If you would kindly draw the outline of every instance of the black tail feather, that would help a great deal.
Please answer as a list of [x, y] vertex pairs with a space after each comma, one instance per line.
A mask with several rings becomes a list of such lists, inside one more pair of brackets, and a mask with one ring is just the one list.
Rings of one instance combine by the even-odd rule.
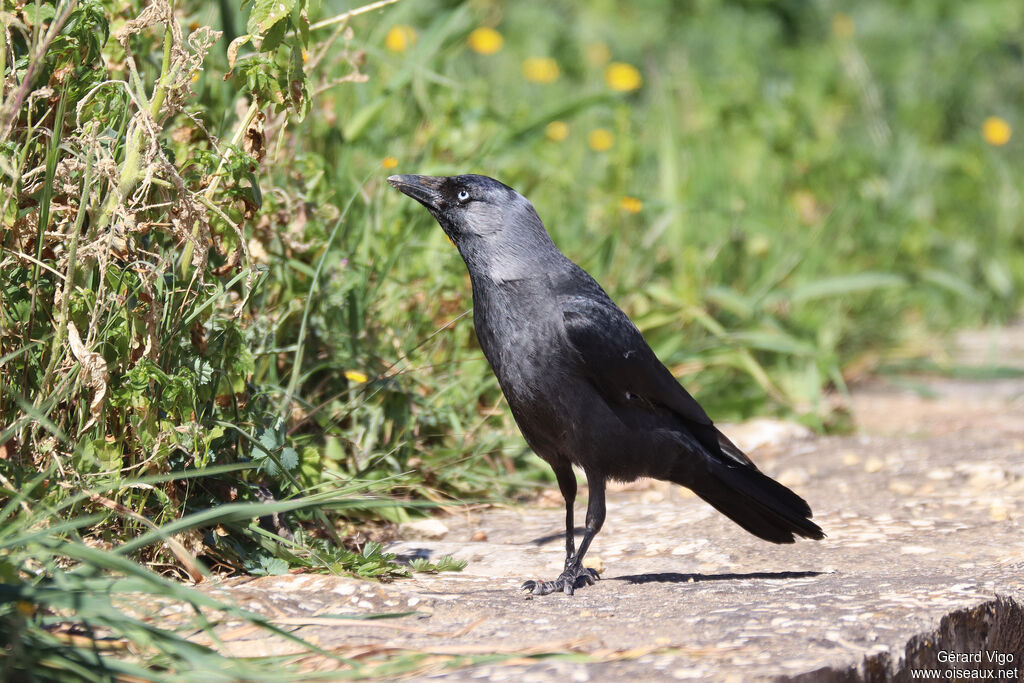
[[749, 532], [765, 540], [776, 543], [793, 543], [796, 536], [818, 540], [824, 538], [825, 534], [818, 525], [811, 521], [812, 512], [806, 501], [792, 491], [751, 466], [713, 461], [710, 474], [695, 485], [693, 481], [679, 482], [693, 489], [696, 494]]

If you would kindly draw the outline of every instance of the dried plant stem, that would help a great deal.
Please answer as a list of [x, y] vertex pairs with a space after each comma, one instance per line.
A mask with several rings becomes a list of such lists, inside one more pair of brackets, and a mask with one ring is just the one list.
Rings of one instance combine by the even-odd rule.
[[[38, 45], [33, 56], [30, 60], [24, 77], [20, 85], [9, 101], [5, 101], [0, 109], [0, 142], [6, 141], [10, 134], [11, 128], [31, 88], [37, 70], [52, 42], [60, 32], [72, 12], [77, 6], [77, 0], [71, 0], [65, 8], [51, 24], [42, 40]], [[3, 30], [6, 38], [6, 23]], [[0, 68], [0, 76], [4, 73]], [[6, 43], [2, 48], [6, 50]]]
[[[37, 409], [48, 392], [67, 333], [68, 309], [72, 291], [76, 283], [77, 250], [81, 231], [87, 212], [86, 208], [90, 199], [93, 176], [94, 156], [92, 148], [87, 155], [79, 207], [72, 230], [68, 252], [68, 262], [64, 280], [63, 290], [59, 299], [60, 307], [57, 327], [51, 347], [50, 359], [45, 373], [41, 391], [36, 401]], [[94, 123], [86, 137], [94, 141], [98, 123]]]
[[[97, 221], [97, 230], [102, 230], [109, 226], [116, 206], [120, 200], [130, 194], [143, 175], [140, 163], [146, 112], [139, 112], [132, 124], [129, 133], [117, 188], [108, 194], [100, 211]], [[148, 114], [154, 121], [158, 118], [169, 88], [177, 76], [180, 66], [172, 61], [173, 31], [170, 22], [174, 20], [172, 7], [165, 25], [163, 58], [160, 76], [155, 84], [153, 94], [149, 101]], [[128, 59], [130, 70], [134, 72], [134, 65], [130, 55]], [[143, 96], [140, 89], [139, 97]]]
[[314, 23], [309, 26], [310, 31], [319, 29], [339, 23], [345, 22], [350, 18], [382, 8], [399, 2], [399, 0], [380, 0], [370, 4], [347, 11], [341, 14]]
[[[38, 298], [40, 291], [39, 280], [46, 226], [49, 220], [49, 212], [59, 151], [59, 146], [67, 105], [67, 94], [66, 89], [60, 96], [47, 150], [45, 166], [46, 170], [45, 181], [40, 202], [40, 211], [36, 234], [35, 255], [31, 278], [31, 294], [28, 321], [23, 334], [23, 344], [27, 346], [30, 342], [36, 319]], [[30, 363], [25, 363], [22, 375], [22, 386], [28, 386]], [[33, 439], [41, 425], [36, 422], [32, 434]], [[23, 444], [23, 449], [28, 447], [31, 439], [26, 439]], [[38, 404], [42, 396], [41, 392], [36, 400]]]
[[[181, 564], [193, 582], [200, 583], [205, 579], [206, 573], [193, 554], [184, 548], [182, 544], [170, 535], [165, 535], [163, 539], [165, 545]], [[105, 497], [97, 493], [85, 492], [89, 499], [139, 523], [155, 532], [160, 533], [160, 528], [150, 520], [122, 504]]]
[[[239, 145], [246, 131], [259, 111], [259, 102], [254, 98], [244, 117], [240, 121], [230, 141], [229, 147], [224, 150], [217, 168], [209, 185], [203, 195], [206, 201], [211, 201], [220, 183], [222, 176], [221, 171], [232, 153], [232, 149]], [[193, 226], [192, 235], [193, 239], [185, 244], [180, 264], [180, 271], [182, 276], [187, 278], [191, 265], [194, 243], [199, 237], [199, 224], [197, 223]]]
[[3, 102], [6, 78], [4, 76], [6, 72], [7, 42], [8, 30], [8, 15], [4, 14], [0, 14], [0, 102]]

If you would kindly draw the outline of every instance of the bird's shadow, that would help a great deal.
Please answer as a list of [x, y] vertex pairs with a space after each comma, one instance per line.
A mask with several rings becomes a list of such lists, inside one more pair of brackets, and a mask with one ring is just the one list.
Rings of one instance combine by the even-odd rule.
[[826, 572], [814, 571], [780, 571], [772, 572], [733, 573], [709, 574], [689, 574], [670, 572], [643, 574], [609, 577], [604, 580], [623, 581], [633, 584], [658, 583], [682, 583], [714, 581], [730, 581], [754, 579], [771, 580], [783, 580], [818, 577]]
[[[533, 545], [540, 546], [558, 540], [564, 540], [565, 536], [564, 531], [559, 531], [554, 533], [538, 537], [530, 541]], [[573, 531], [575, 536], [579, 536], [585, 533], [585, 527], [575, 527]]]

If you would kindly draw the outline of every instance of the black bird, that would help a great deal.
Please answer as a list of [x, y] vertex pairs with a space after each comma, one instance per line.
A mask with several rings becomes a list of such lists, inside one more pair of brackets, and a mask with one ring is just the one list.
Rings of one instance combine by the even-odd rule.
[[[393, 175], [387, 181], [425, 206], [457, 247], [468, 268], [472, 285], [476, 334], [528, 445], [552, 467], [566, 504], [566, 559], [563, 573], [553, 581], [527, 581], [522, 588], [540, 595], [562, 590], [568, 594], [598, 578], [596, 572], [582, 566], [582, 559], [605, 520], [605, 484], [607, 480], [631, 481], [643, 476], [674, 482], [688, 488], [752, 534], [775, 543], [793, 543], [796, 535], [819, 540], [824, 537], [804, 499], [759, 471], [752, 461], [716, 428], [705, 412], [655, 355], [635, 326], [588, 273], [564, 256], [553, 243], [532, 204], [515, 190], [489, 177], [477, 175], [443, 176]], [[577, 490], [573, 465], [584, 471], [590, 491], [584, 535], [577, 551], [574, 542], [573, 506]]]

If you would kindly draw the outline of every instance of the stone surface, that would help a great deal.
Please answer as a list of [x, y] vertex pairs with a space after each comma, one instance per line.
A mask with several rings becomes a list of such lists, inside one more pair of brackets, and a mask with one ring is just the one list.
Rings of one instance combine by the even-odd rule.
[[429, 518], [404, 523], [400, 525], [399, 531], [403, 538], [416, 539], [438, 540], [442, 539], [448, 534], [449, 530], [446, 524], [439, 519], [435, 518]]
[[[207, 589], [269, 616], [320, 646], [350, 657], [412, 651], [423, 653], [418, 665], [402, 671], [415, 678], [463, 681], [750, 680], [845, 681], [912, 680], [913, 671], [957, 669], [998, 680], [1020, 680], [1024, 662], [1024, 378], [990, 381], [919, 377], [913, 382], [927, 394], [878, 381], [855, 392], [853, 403], [862, 432], [857, 436], [774, 439], [752, 453], [760, 468], [797, 489], [810, 503], [828, 539], [777, 547], [750, 536], [684, 489], [659, 483], [609, 493], [607, 524], [592, 546], [591, 559], [603, 569], [601, 581], [571, 597], [559, 594], [534, 598], [517, 590], [525, 578], [554, 578], [563, 565], [562, 514], [557, 504], [466, 511], [442, 519], [449, 531], [443, 540], [403, 540], [389, 549], [405, 559], [451, 554], [470, 563], [464, 571], [377, 584], [343, 577], [299, 575], [227, 582]], [[295, 651], [295, 645], [250, 628], [233, 634], [225, 624], [223, 649], [240, 654]], [[1024, 362], [1024, 344], [1002, 341], [984, 348], [1010, 349], [998, 363]], [[389, 620], [339, 619], [330, 615], [363, 616], [410, 611], [414, 614]], [[342, 666], [330, 660], [310, 658], [309, 669]], [[977, 656], [983, 661], [946, 661]]]

